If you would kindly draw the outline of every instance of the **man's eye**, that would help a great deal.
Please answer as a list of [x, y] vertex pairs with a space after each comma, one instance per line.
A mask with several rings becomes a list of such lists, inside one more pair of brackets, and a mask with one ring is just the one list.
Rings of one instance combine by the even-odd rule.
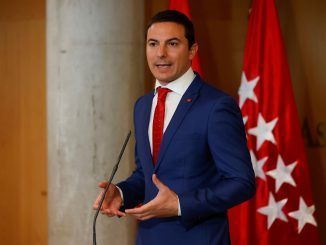
[[170, 42], [169, 45], [173, 47], [177, 46], [179, 44], [176, 42]]
[[151, 47], [155, 47], [156, 45], [156, 43], [154, 42], [150, 42], [147, 44]]

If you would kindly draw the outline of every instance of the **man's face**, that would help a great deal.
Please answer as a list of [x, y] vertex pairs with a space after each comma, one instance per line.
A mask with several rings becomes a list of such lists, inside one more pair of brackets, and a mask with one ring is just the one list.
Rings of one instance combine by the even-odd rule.
[[191, 62], [197, 50], [197, 44], [194, 44], [189, 50], [188, 41], [185, 36], [185, 30], [183, 26], [177, 23], [171, 22], [162, 22], [160, 23], [153, 23], [148, 30], [147, 35], [146, 54], [149, 67], [154, 77], [164, 85], [180, 77], [188, 70], [191, 65]]

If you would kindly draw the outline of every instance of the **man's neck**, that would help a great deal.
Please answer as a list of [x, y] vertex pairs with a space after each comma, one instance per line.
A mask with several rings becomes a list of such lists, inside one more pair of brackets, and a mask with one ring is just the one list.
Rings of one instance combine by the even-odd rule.
[[162, 86], [167, 86], [169, 84], [179, 80], [180, 79], [181, 79], [187, 74], [185, 73], [191, 72], [188, 70], [191, 70], [193, 74], [193, 71], [191, 67], [189, 67], [181, 76], [174, 80], [166, 82], [163, 82], [156, 79], [156, 84], [158, 83]]

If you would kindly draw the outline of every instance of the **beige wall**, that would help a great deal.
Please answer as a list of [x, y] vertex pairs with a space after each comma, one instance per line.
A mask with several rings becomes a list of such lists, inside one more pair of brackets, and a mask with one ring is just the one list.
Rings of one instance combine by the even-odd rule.
[[46, 139], [45, 130], [46, 126], [45, 115], [45, 35], [45, 5], [43, 0], [24, 1], [14, 0], [8, 1], [0, 0], [0, 96], [1, 100], [0, 107], [0, 161], [1, 165], [0, 174], [0, 243], [14, 245], [42, 245], [47, 244], [47, 206], [46, 159]]
[[[326, 189], [326, 143], [325, 134], [326, 112], [325, 108], [326, 100], [326, 23], [326, 1], [322, 0], [307, 1], [303, 0], [290, 0], [286, 1], [276, 0], [285, 44], [292, 76], [293, 86], [296, 98], [301, 124], [306, 120], [305, 135], [313, 188], [317, 211], [317, 217], [320, 231], [326, 231], [326, 201], [325, 197]], [[247, 11], [250, 7], [251, 1], [225, 0], [208, 0], [202, 1], [190, 0], [191, 10], [196, 30], [196, 36], [199, 43], [199, 54], [205, 79], [210, 83], [236, 97], [240, 82], [241, 71], [247, 24]], [[154, 1], [146, 0], [146, 21], [155, 13], [168, 7], [168, 0]], [[148, 91], [152, 88], [152, 78], [147, 68], [146, 75], [146, 87]], [[322, 244], [326, 244], [326, 232], [321, 233]], [[319, 135], [317, 128], [319, 124]]]

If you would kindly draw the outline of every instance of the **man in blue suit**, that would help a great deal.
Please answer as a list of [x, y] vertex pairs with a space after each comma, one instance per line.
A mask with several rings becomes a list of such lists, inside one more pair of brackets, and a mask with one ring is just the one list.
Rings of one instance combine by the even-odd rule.
[[[192, 71], [191, 62], [199, 46], [195, 43], [193, 23], [184, 15], [176, 11], [168, 10], [159, 13], [153, 17], [147, 29], [146, 46], [146, 54], [149, 67], [156, 80], [155, 90], [138, 99], [135, 105], [134, 112], [135, 137], [136, 141], [135, 154], [136, 169], [128, 179], [116, 185], [111, 184], [101, 212], [111, 217], [131, 215], [140, 220], [137, 241], [138, 245], [223, 244], [230, 244], [227, 214], [228, 209], [252, 197], [255, 192], [255, 178], [246, 142], [246, 138], [241, 113], [235, 101], [229, 96], [203, 82], [199, 75]], [[100, 194], [94, 204], [95, 209], [98, 205]], [[107, 183], [103, 182], [99, 186], [103, 189]]]

